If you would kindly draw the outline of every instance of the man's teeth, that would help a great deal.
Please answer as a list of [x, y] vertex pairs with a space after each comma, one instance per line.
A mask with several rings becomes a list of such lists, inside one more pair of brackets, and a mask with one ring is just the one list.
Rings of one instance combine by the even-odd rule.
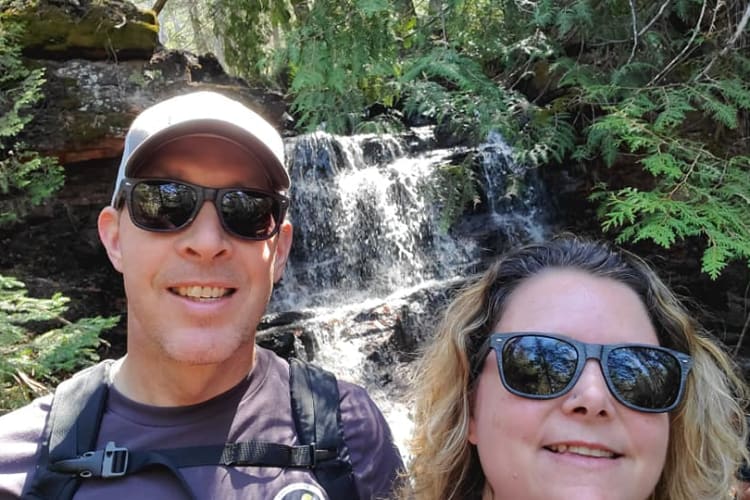
[[590, 448], [581, 446], [571, 446], [562, 444], [550, 446], [547, 448], [557, 453], [569, 453], [600, 458], [615, 458], [616, 454], [607, 450]]
[[186, 297], [201, 299], [213, 299], [222, 297], [229, 294], [231, 290], [226, 288], [218, 287], [192, 286], [183, 286], [175, 289], [177, 294]]

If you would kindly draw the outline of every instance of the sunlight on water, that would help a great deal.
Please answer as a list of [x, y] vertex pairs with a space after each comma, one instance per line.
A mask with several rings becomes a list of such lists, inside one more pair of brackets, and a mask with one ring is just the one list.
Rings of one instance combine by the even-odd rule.
[[446, 277], [456, 273], [475, 258], [476, 250], [474, 242], [466, 238], [454, 238], [439, 227], [440, 212], [434, 201], [434, 178], [436, 167], [449, 162], [454, 150], [434, 150], [407, 155], [406, 141], [419, 139], [398, 139], [393, 136], [366, 136], [340, 137], [317, 133], [295, 138], [286, 146], [291, 160], [292, 191], [291, 219], [295, 227], [294, 244], [282, 287], [275, 295], [274, 311], [335, 303], [355, 303], [368, 296], [384, 296], [400, 288], [420, 283], [426, 279]]
[[352, 334], [348, 330], [352, 317], [362, 310], [367, 310], [383, 303], [383, 300], [371, 299], [360, 305], [338, 308], [316, 308], [314, 320], [307, 327], [315, 330], [318, 343], [314, 362], [335, 374], [339, 379], [349, 381], [364, 387], [383, 414], [392, 432], [394, 441], [406, 461], [408, 454], [408, 442], [413, 426], [411, 415], [402, 386], [409, 382], [405, 380], [398, 380], [388, 386], [383, 387], [362, 369], [366, 365], [365, 354], [368, 350], [370, 339]]

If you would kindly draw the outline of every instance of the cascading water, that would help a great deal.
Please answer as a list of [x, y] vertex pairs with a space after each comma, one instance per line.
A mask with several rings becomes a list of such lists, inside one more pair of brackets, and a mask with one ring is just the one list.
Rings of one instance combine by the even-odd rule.
[[513, 245], [527, 241], [539, 241], [545, 237], [545, 227], [544, 222], [546, 218], [544, 199], [540, 183], [534, 169], [529, 169], [513, 160], [513, 150], [499, 133], [493, 131], [489, 133], [487, 141], [478, 147], [488, 207], [493, 230], [504, 234], [509, 243]]
[[[511, 244], [543, 238], [545, 232], [543, 191], [534, 171], [513, 163], [510, 149], [499, 134], [490, 134], [487, 141], [475, 149], [464, 148], [436, 149], [430, 129], [419, 129], [402, 136], [365, 135], [346, 137], [317, 133], [286, 139], [286, 150], [292, 183], [290, 217], [294, 226], [294, 243], [282, 284], [275, 289], [269, 312], [306, 310], [308, 318], [300, 328], [316, 332], [315, 361], [341, 377], [364, 385], [382, 409], [402, 450], [411, 430], [409, 410], [402, 396], [408, 381], [381, 386], [364, 367], [371, 366], [373, 333], [386, 327], [376, 318], [362, 323], [363, 310], [404, 308], [403, 297], [422, 287], [441, 287], [451, 280], [482, 268], [481, 261]], [[481, 186], [477, 204], [447, 231], [441, 227], [441, 201], [436, 198], [437, 172], [440, 166], [459, 163], [471, 165]]]
[[425, 151], [417, 155], [409, 155], [407, 139], [390, 136], [365, 136], [341, 137], [317, 133], [288, 140], [287, 146], [292, 182], [291, 218], [295, 227], [294, 245], [283, 283], [274, 302], [275, 309], [283, 309], [357, 302], [365, 298], [385, 295], [428, 279], [449, 276], [475, 259], [474, 243], [469, 239], [454, 239], [438, 228], [438, 215], [432, 202], [431, 177], [437, 165], [448, 162], [454, 150]]

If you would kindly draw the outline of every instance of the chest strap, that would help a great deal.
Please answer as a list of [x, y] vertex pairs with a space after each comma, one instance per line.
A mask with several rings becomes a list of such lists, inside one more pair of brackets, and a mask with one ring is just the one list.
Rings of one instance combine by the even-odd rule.
[[315, 444], [291, 446], [261, 441], [242, 442], [146, 451], [130, 450], [116, 446], [114, 442], [108, 442], [103, 450], [90, 451], [76, 458], [62, 460], [50, 463], [49, 468], [56, 472], [75, 475], [84, 478], [94, 477], [101, 478], [112, 478], [134, 473], [151, 466], [164, 466], [180, 468], [211, 465], [236, 466], [265, 466], [287, 468], [313, 468], [325, 461], [337, 458], [337, 449], [317, 449]]

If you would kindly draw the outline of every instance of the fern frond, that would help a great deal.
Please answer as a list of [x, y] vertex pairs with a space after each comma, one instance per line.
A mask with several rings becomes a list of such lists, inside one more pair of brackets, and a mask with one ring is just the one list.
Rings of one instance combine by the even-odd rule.
[[649, 62], [635, 61], [629, 64], [625, 64], [615, 70], [612, 74], [610, 80], [613, 85], [624, 87], [643, 87], [657, 71], [657, 68]]
[[693, 100], [697, 102], [698, 106], [710, 113], [713, 118], [730, 129], [734, 129], [738, 127], [737, 112], [737, 108], [721, 101], [711, 94], [711, 88], [705, 89], [693, 86], [692, 90]]
[[701, 269], [705, 272], [713, 279], [717, 279], [721, 272], [726, 266], [730, 257], [730, 255], [725, 248], [710, 243], [706, 249], [701, 259]]
[[662, 110], [658, 115], [654, 122], [654, 130], [659, 133], [663, 133], [681, 126], [685, 121], [688, 113], [697, 109], [690, 103], [690, 94], [683, 90], [670, 90], [661, 91], [656, 95], [659, 99], [659, 104]]
[[679, 160], [669, 153], [656, 153], [647, 156], [640, 161], [646, 170], [655, 176], [663, 176], [670, 180], [676, 180], [681, 178], [686, 167], [683, 161]]
[[738, 108], [746, 110], [750, 110], [750, 86], [737, 79], [725, 79], [720, 81], [718, 85], [718, 91], [722, 93], [728, 101]]

